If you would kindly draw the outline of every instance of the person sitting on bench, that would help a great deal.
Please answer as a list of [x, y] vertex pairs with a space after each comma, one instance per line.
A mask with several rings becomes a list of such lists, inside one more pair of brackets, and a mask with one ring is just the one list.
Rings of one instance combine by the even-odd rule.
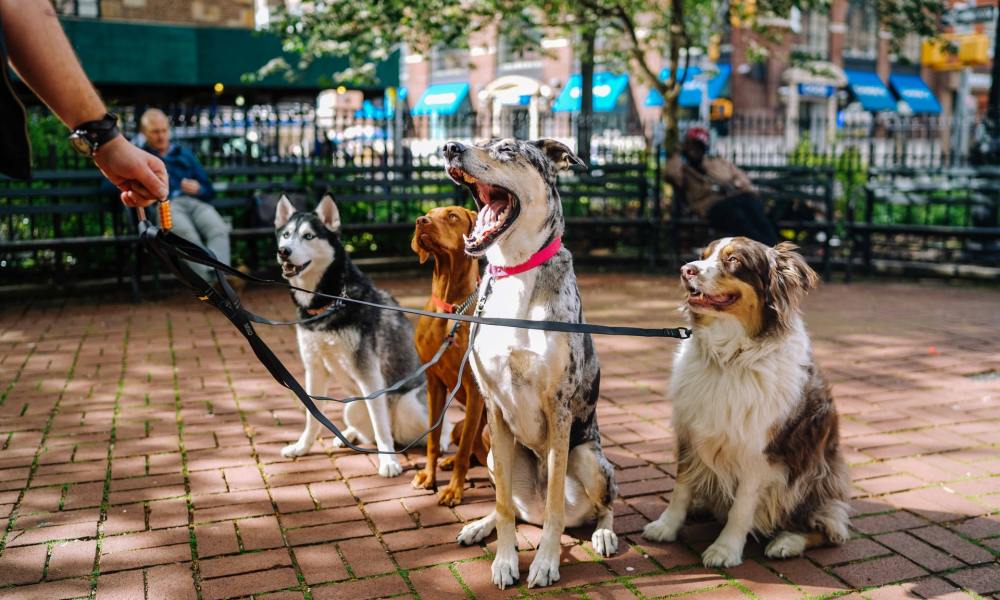
[[[172, 230], [175, 234], [210, 249], [220, 261], [231, 265], [230, 227], [214, 207], [208, 202], [214, 195], [214, 189], [203, 167], [192, 152], [180, 145], [171, 143], [171, 134], [168, 119], [161, 110], [153, 108], [145, 111], [140, 118], [140, 131], [146, 139], [143, 149], [162, 159], [166, 166], [170, 184], [171, 209], [173, 224]], [[205, 265], [189, 263], [192, 268], [208, 281], [214, 281], [214, 271]]]
[[686, 132], [681, 151], [669, 159], [665, 168], [665, 176], [684, 199], [691, 210], [698, 215], [707, 219], [709, 225], [723, 236], [744, 236], [770, 246], [778, 242], [775, 228], [766, 216], [755, 187], [746, 173], [724, 158], [707, 155], [710, 147], [710, 134], [705, 128], [693, 127]]

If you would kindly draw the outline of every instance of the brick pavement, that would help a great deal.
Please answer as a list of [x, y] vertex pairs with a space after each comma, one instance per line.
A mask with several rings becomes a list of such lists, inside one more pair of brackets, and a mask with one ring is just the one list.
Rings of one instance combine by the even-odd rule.
[[[482, 468], [473, 470], [466, 504], [453, 510], [436, 506], [433, 495], [408, 485], [420, 454], [407, 458], [408, 472], [396, 480], [379, 478], [371, 458], [331, 448], [328, 438], [311, 455], [290, 462], [278, 450], [299, 434], [302, 415], [292, 397], [274, 384], [224, 319], [182, 295], [143, 306], [79, 299], [49, 306], [12, 307], [0, 312], [0, 511], [7, 523], [0, 547], [0, 598], [346, 598], [395, 597], [428, 599], [526, 597], [610, 599], [682, 596], [728, 599], [843, 596], [847, 598], [1000, 598], [1000, 340], [1000, 290], [962, 286], [863, 283], [825, 286], [806, 303], [818, 358], [831, 378], [843, 420], [843, 438], [855, 481], [853, 539], [842, 547], [810, 551], [805, 558], [773, 562], [751, 541], [743, 566], [722, 571], [701, 568], [697, 555], [720, 529], [713, 521], [687, 524], [678, 544], [650, 544], [636, 535], [646, 521], [659, 513], [672, 488], [674, 469], [666, 387], [673, 341], [598, 337], [604, 372], [599, 417], [608, 455], [617, 466], [622, 495], [616, 506], [616, 528], [626, 542], [618, 555], [602, 561], [589, 549], [589, 530], [567, 532], [561, 581], [550, 589], [497, 591], [488, 581], [493, 538], [480, 547], [462, 548], [452, 542], [462, 522], [489, 511], [493, 494]], [[600, 323], [673, 325], [679, 296], [673, 278], [589, 276], [581, 277], [589, 320]], [[264, 314], [291, 315], [286, 295], [275, 291], [250, 290], [247, 302]], [[406, 304], [422, 304], [426, 279], [381, 279]], [[294, 371], [300, 373], [291, 330], [265, 330], [265, 337]], [[541, 531], [524, 524], [519, 529], [523, 576]]]

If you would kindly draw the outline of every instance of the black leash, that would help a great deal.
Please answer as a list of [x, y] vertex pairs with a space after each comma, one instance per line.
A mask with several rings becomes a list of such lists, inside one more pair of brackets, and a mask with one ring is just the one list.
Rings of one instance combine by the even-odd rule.
[[[647, 328], [620, 326], [610, 326], [581, 323], [487, 317], [475, 315], [445, 314], [430, 311], [387, 305], [299, 288], [286, 282], [262, 278], [242, 272], [219, 261], [205, 249], [168, 231], [158, 229], [150, 224], [145, 231], [155, 230], [151, 235], [139, 232], [144, 242], [157, 244], [166, 252], [192, 262], [200, 263], [239, 278], [259, 284], [278, 286], [315, 295], [324, 298], [410, 314], [486, 325], [569, 333], [588, 333], [602, 335], [615, 335], [685, 339], [691, 337], [691, 330], [685, 327], [675, 328]], [[272, 324], [268, 319], [250, 313], [258, 322]], [[294, 324], [305, 320], [286, 323]]]
[[[185, 244], [191, 244], [187, 240], [154, 226], [147, 221], [141, 221], [139, 227], [141, 237], [149, 249], [161, 259], [180, 281], [195, 292], [201, 300], [215, 307], [227, 317], [245, 338], [259, 360], [279, 384], [293, 392], [309, 413], [347, 447], [359, 453], [374, 454], [402, 454], [419, 444], [427, 434], [441, 426], [447, 411], [461, 387], [462, 379], [478, 329], [475, 325], [470, 332], [469, 345], [460, 363], [456, 383], [447, 396], [444, 409], [432, 426], [400, 449], [388, 452], [358, 446], [346, 438], [338, 427], [326, 417], [306, 391], [262, 339], [257, 335], [250, 318], [251, 313], [242, 307], [235, 292], [222, 276], [218, 268], [215, 273], [221, 292], [185, 264], [182, 253], [174, 251], [164, 239], [179, 240]], [[434, 358], [439, 359], [445, 349], [453, 343], [455, 331], [459, 324], [455, 323], [448, 338]], [[481, 311], [484, 302], [480, 302], [475, 314]], [[345, 401], [370, 399], [365, 397]], [[337, 400], [332, 398], [316, 397], [320, 399]]]
[[[306, 290], [280, 281], [265, 279], [241, 272], [218, 260], [211, 252], [167, 230], [160, 229], [144, 219], [139, 222], [139, 235], [148, 248], [163, 261], [181, 282], [196, 293], [199, 299], [215, 307], [227, 317], [245, 338], [259, 360], [279, 384], [293, 392], [309, 413], [347, 447], [359, 453], [374, 454], [402, 454], [421, 443], [424, 437], [441, 426], [448, 410], [462, 385], [462, 380], [480, 325], [489, 325], [571, 333], [585, 333], [685, 339], [692, 333], [689, 328], [655, 329], [604, 326], [580, 323], [480, 317], [481, 313], [492, 290], [492, 277], [487, 283], [473, 315], [458, 314], [466, 310], [475, 296], [475, 292], [466, 299], [456, 313], [441, 313], [386, 305]], [[341, 399], [310, 395], [256, 333], [252, 323], [275, 325], [305, 324], [323, 319], [339, 309], [343, 302], [365, 305], [380, 309], [456, 321], [432, 359], [412, 374], [387, 387], [364, 396]], [[450, 390], [441, 413], [433, 425], [399, 450], [385, 451], [357, 446], [345, 437], [341, 431], [316, 405], [315, 400], [343, 402], [367, 401], [402, 389], [419, 378], [431, 366], [437, 362], [454, 341], [454, 335], [462, 322], [471, 323], [468, 345], [459, 366], [455, 386]], [[335, 300], [322, 314], [293, 321], [275, 321], [251, 312], [243, 307], [238, 296], [226, 280], [223, 273], [265, 285], [277, 285]], [[190, 261], [213, 267], [218, 290], [193, 270], [184, 261]]]

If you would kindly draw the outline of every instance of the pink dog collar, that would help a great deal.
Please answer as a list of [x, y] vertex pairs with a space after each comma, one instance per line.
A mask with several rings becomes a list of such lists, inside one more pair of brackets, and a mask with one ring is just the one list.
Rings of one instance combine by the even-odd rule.
[[561, 237], [556, 237], [554, 240], [531, 256], [527, 261], [519, 265], [507, 267], [494, 265], [492, 264], [488, 265], [488, 272], [493, 279], [498, 280], [528, 271], [537, 267], [545, 263], [559, 251], [562, 246]]

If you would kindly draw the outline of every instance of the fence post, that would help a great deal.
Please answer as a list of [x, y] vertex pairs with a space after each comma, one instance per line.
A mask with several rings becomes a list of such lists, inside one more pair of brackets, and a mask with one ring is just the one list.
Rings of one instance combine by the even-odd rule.
[[831, 168], [827, 172], [824, 196], [824, 200], [826, 209], [825, 237], [823, 249], [823, 280], [829, 283], [831, 274], [831, 256], [832, 246], [831, 241], [834, 230], [834, 203], [835, 169]]
[[652, 245], [652, 257], [650, 265], [651, 267], [655, 265], [655, 261], [659, 258], [660, 244], [662, 238], [666, 230], [662, 216], [662, 166], [661, 161], [662, 145], [653, 145], [653, 159], [654, 165], [653, 169], [652, 196], [652, 225], [651, 229]]

